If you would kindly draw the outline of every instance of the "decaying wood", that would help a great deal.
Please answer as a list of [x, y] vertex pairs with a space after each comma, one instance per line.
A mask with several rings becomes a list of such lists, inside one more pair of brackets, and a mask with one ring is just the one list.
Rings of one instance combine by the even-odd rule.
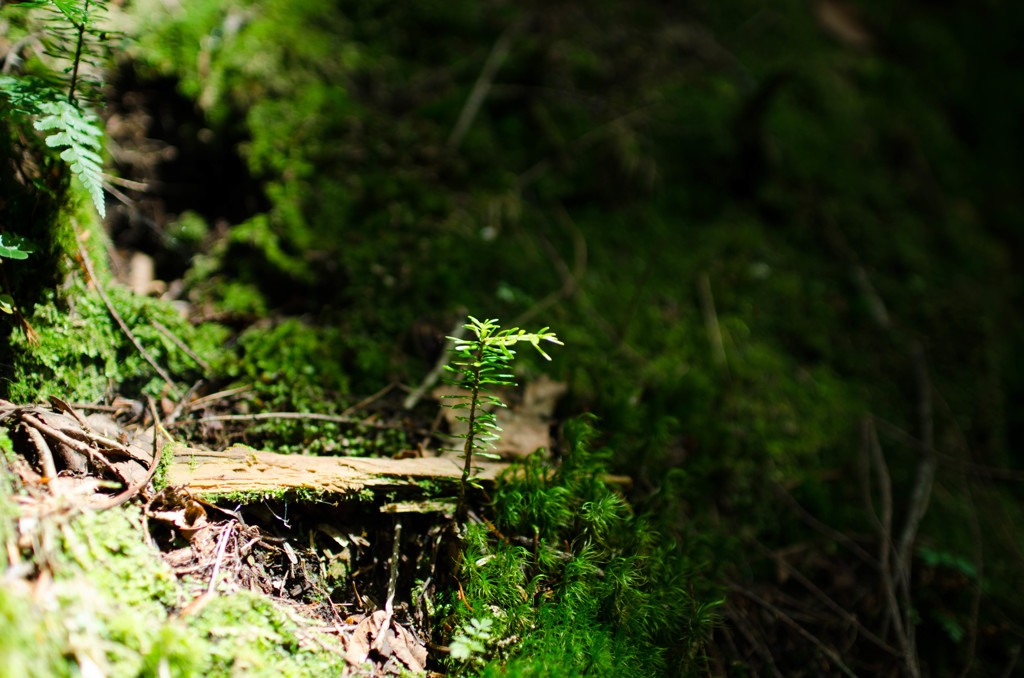
[[[232, 492], [262, 492], [288, 490], [305, 490], [335, 494], [348, 494], [361, 492], [413, 488], [426, 481], [455, 489], [461, 477], [461, 469], [457, 459], [438, 457], [403, 459], [286, 455], [239, 446], [234, 446], [223, 451], [210, 451], [174, 445], [174, 457], [166, 477], [170, 484], [183, 486], [195, 494], [216, 494]], [[478, 480], [485, 485], [493, 483], [498, 473], [507, 467], [508, 463], [480, 462]]]
[[[200, 496], [233, 493], [262, 493], [298, 490], [324, 494], [344, 495], [387, 492], [380, 510], [393, 513], [447, 511], [450, 507], [444, 500], [457, 495], [462, 476], [461, 460], [454, 457], [428, 457], [405, 459], [284, 455], [237, 445], [222, 451], [213, 451], [170, 442], [162, 454], [172, 456], [166, 478], [168, 483]], [[26, 427], [44, 466], [47, 480], [69, 472], [78, 475], [94, 472], [101, 476], [122, 481], [127, 486], [123, 492], [110, 499], [119, 503], [136, 494], [151, 480], [159, 462], [159, 453], [149, 432], [138, 433], [131, 442], [126, 432], [93, 429], [89, 421], [74, 412], [56, 412], [42, 405], [16, 405], [0, 399], [0, 422], [9, 427], [11, 417]], [[474, 465], [478, 470], [475, 480], [485, 486], [491, 485], [508, 463], [480, 461]], [[56, 445], [64, 465], [56, 469], [50, 451]], [[141, 446], [147, 443], [154, 450], [146, 450]]]

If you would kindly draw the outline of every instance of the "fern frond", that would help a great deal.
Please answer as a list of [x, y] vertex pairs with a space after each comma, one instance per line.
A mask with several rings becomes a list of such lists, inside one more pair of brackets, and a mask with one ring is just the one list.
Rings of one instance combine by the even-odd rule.
[[43, 116], [33, 124], [39, 131], [58, 130], [46, 138], [46, 144], [51, 147], [63, 148], [60, 157], [69, 164], [71, 170], [82, 182], [92, 199], [101, 217], [105, 217], [105, 207], [102, 183], [102, 159], [100, 155], [102, 132], [97, 123], [97, 116], [85, 109], [81, 109], [72, 104], [62, 100], [45, 102], [40, 105], [40, 110]]

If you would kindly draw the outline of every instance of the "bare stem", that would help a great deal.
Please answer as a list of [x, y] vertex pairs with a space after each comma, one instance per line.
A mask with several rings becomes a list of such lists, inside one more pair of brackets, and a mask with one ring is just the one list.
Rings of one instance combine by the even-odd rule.
[[479, 338], [477, 349], [474, 356], [474, 363], [469, 386], [471, 390], [470, 405], [470, 410], [467, 423], [468, 427], [464, 447], [464, 454], [465, 462], [460, 487], [460, 498], [457, 513], [460, 518], [464, 516], [466, 509], [466, 489], [472, 470], [472, 459], [475, 440], [475, 431], [480, 385], [480, 373], [482, 366], [484, 347], [483, 338]]
[[85, 37], [86, 26], [88, 21], [89, 0], [85, 0], [83, 7], [83, 17], [82, 21], [75, 24], [78, 34], [76, 48], [68, 94], [68, 102], [74, 104], [74, 93], [76, 88], [78, 77], [78, 73]]

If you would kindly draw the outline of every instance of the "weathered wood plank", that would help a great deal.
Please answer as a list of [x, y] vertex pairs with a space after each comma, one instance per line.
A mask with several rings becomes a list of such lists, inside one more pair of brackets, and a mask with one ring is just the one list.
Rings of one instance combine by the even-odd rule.
[[[285, 455], [237, 445], [222, 451], [209, 451], [173, 444], [173, 458], [166, 478], [170, 484], [183, 486], [197, 494], [302, 490], [340, 494], [407, 488], [413, 488], [425, 480], [455, 490], [461, 477], [461, 460], [441, 457], [401, 459]], [[477, 480], [492, 485], [499, 472], [507, 467], [507, 463], [482, 461], [474, 465], [480, 468]]]

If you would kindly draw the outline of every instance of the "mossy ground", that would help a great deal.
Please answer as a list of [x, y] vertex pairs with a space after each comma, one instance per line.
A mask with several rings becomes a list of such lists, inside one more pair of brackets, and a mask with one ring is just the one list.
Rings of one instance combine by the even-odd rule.
[[[99, 512], [67, 510], [33, 513], [32, 501], [15, 506], [15, 497], [28, 498], [14, 483], [5, 463], [0, 471], [0, 531], [5, 547], [1, 561], [8, 575], [0, 591], [0, 657], [5, 675], [35, 678], [84, 675], [127, 676], [171, 675], [178, 676], [306, 676], [339, 675], [345, 661], [337, 652], [301, 636], [301, 625], [267, 598], [244, 591], [223, 591], [193, 615], [185, 608], [209, 583], [177, 576], [148, 537], [149, 526], [140, 508], [131, 507]], [[4, 433], [1, 444], [5, 462], [13, 452]]]
[[182, 583], [142, 534], [147, 529], [140, 510], [130, 509], [82, 514], [70, 520], [49, 520], [39, 523], [37, 536], [49, 552], [36, 554], [47, 575], [27, 587], [7, 586], [0, 588], [0, 615], [5, 620], [0, 652], [7, 675], [39, 677], [80, 675], [90, 670], [106, 676], [172, 675], [177, 676], [308, 676], [339, 675], [345, 663], [342, 657], [310, 642], [300, 644], [295, 634], [301, 627], [266, 598], [243, 591], [220, 594], [194, 616], [184, 616], [180, 609], [195, 596], [194, 588]]

